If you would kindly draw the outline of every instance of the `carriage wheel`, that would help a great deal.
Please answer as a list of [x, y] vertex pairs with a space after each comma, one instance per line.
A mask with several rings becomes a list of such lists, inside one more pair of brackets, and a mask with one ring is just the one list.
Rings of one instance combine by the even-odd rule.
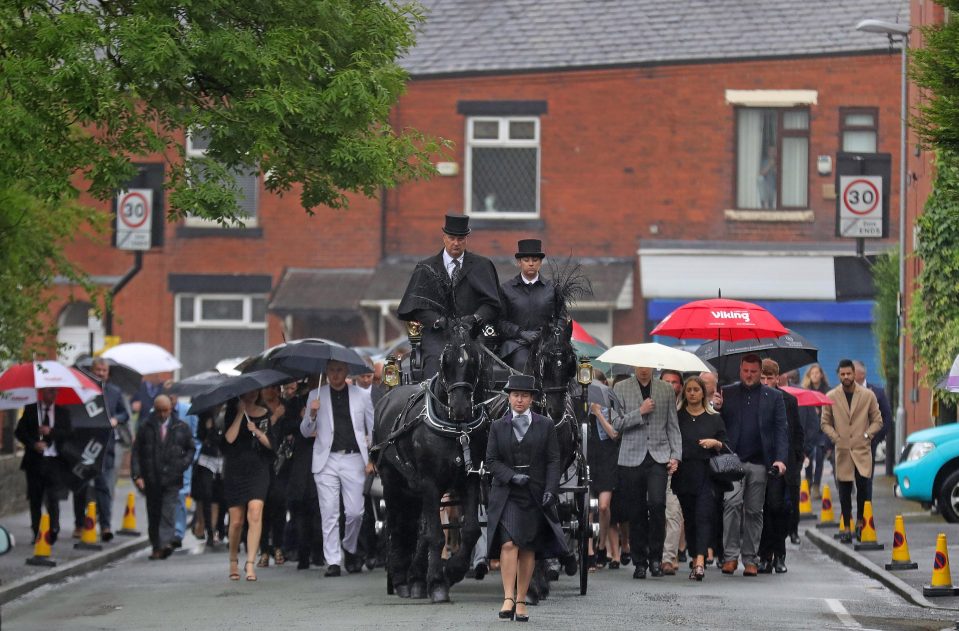
[[589, 542], [592, 532], [588, 519], [589, 499], [588, 485], [589, 481], [585, 459], [582, 459], [578, 468], [578, 485], [584, 489], [577, 493], [576, 505], [578, 522], [577, 537], [579, 560], [580, 586], [580, 594], [584, 596], [587, 592], [588, 576], [589, 572], [588, 561], [589, 556], [588, 551]]

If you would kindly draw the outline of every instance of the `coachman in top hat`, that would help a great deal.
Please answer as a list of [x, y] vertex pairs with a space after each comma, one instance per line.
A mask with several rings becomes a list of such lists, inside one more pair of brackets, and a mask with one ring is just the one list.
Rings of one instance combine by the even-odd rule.
[[[439, 371], [439, 359], [444, 343], [444, 332], [451, 318], [471, 318], [476, 333], [482, 324], [497, 320], [501, 311], [498, 276], [493, 263], [484, 257], [465, 250], [469, 231], [469, 218], [465, 216], [447, 215], [443, 229], [444, 249], [437, 254], [421, 261], [417, 264], [398, 309], [399, 318], [405, 321], [415, 321], [422, 324], [422, 345], [423, 363], [421, 379], [430, 378]], [[448, 296], [447, 284], [452, 286], [452, 305]]]

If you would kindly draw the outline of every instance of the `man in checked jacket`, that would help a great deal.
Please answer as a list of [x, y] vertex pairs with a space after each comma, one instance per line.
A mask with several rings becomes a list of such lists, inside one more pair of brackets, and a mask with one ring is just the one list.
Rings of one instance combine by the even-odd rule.
[[646, 578], [647, 564], [653, 577], [664, 576], [661, 564], [665, 533], [665, 513], [667, 476], [677, 470], [681, 457], [681, 436], [678, 424], [675, 395], [671, 386], [663, 381], [652, 379], [653, 368], [636, 367], [634, 378], [624, 380], [615, 385], [613, 390], [623, 403], [624, 415], [613, 420], [613, 427], [621, 436], [619, 456], [619, 485], [623, 498], [629, 509], [631, 555], [635, 566], [633, 577], [637, 579]]

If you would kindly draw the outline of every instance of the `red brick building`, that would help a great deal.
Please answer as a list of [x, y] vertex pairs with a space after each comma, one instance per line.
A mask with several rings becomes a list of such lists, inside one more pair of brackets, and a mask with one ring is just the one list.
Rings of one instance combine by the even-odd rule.
[[[413, 78], [393, 113], [393, 123], [454, 141], [453, 149], [437, 160], [439, 176], [386, 191], [376, 200], [356, 199], [348, 212], [319, 209], [312, 218], [297, 207], [296, 195], [279, 198], [265, 194], [256, 177], [245, 183], [250, 219], [245, 228], [228, 229], [186, 221], [165, 226], [164, 245], [143, 255], [143, 268], [116, 297], [113, 333], [128, 341], [151, 341], [173, 349], [185, 366], [184, 375], [208, 368], [219, 359], [256, 352], [287, 337], [322, 336], [353, 344], [380, 344], [401, 333], [393, 314], [414, 261], [439, 250], [443, 214], [465, 213], [471, 216], [470, 249], [495, 258], [506, 280], [518, 238], [542, 238], [548, 255], [579, 258], [593, 281], [595, 296], [577, 306], [576, 318], [607, 342], [639, 342], [675, 302], [716, 295], [763, 301], [787, 323], [828, 348], [827, 374], [840, 354], [858, 356], [873, 364], [868, 266], [854, 256], [853, 241], [836, 238], [835, 164], [837, 152], [888, 153], [898, 165], [899, 53], [880, 38], [853, 30], [866, 17], [906, 21], [894, 0], [679, 3], [615, 0], [595, 4], [580, 0], [489, 2], [450, 0], [434, 3], [417, 45], [404, 61]], [[69, 253], [102, 283], [112, 285], [131, 265], [133, 255], [111, 249], [101, 240], [79, 240]], [[85, 351], [87, 304], [69, 301], [64, 287], [61, 340], [74, 340]], [[898, 179], [893, 178], [889, 237], [867, 243], [867, 254], [897, 242]]]

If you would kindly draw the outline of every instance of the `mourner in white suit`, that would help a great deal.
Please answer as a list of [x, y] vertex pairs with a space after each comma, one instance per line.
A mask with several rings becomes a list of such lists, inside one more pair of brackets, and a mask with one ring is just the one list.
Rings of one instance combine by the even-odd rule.
[[355, 557], [357, 542], [364, 511], [363, 488], [366, 474], [372, 470], [368, 453], [368, 437], [372, 434], [374, 413], [369, 391], [346, 383], [347, 365], [331, 360], [325, 369], [328, 383], [310, 392], [305, 415], [300, 428], [305, 437], [315, 436], [312, 464], [312, 471], [317, 488], [322, 521], [324, 554], [328, 567], [326, 576], [339, 576], [342, 557], [339, 535], [340, 499], [341, 492], [345, 514], [345, 531], [341, 546], [346, 552], [346, 569], [351, 572], [361, 571], [362, 560]]

